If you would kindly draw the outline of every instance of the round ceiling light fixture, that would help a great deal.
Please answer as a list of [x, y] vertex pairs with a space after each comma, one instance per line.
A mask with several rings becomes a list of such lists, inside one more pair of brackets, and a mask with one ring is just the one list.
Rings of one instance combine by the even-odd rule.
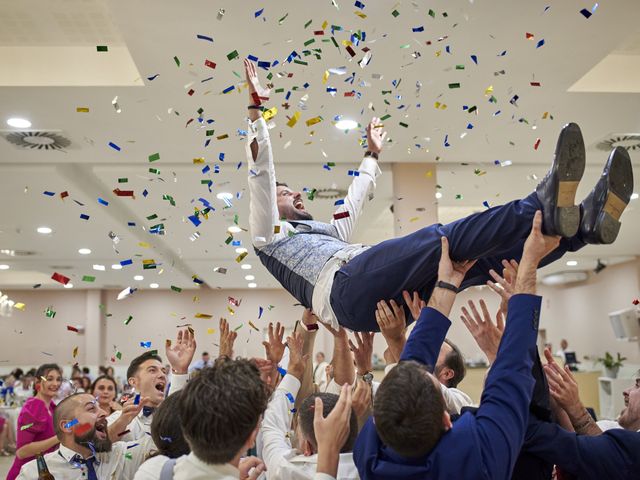
[[42, 226], [37, 228], [37, 232], [44, 235], [50, 234], [52, 233], [52, 229], [50, 227]]
[[87, 248], [80, 248], [78, 251], [79, 254], [84, 255], [88, 255], [92, 253], [91, 249]]
[[349, 130], [353, 129], [358, 128], [358, 122], [348, 119], [341, 119], [335, 123], [335, 127], [339, 129], [340, 130]]
[[17, 128], [30, 128], [32, 124], [29, 120], [23, 118], [13, 117], [15, 118], [10, 118], [7, 120], [7, 124], [12, 127]]

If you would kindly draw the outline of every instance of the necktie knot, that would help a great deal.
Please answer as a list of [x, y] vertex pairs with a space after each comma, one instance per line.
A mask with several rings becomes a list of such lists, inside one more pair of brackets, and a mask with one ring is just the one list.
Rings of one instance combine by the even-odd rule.
[[155, 408], [153, 407], [144, 406], [142, 412], [143, 412], [143, 416], [147, 417], [153, 414], [155, 410]]

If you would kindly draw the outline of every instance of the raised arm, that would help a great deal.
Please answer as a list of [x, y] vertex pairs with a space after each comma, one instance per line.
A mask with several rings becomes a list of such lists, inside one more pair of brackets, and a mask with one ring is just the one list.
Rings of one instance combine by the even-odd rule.
[[[368, 155], [362, 161], [356, 175], [349, 188], [343, 204], [339, 206], [335, 212], [331, 222], [336, 228], [341, 239], [348, 242], [364, 207], [364, 204], [372, 190], [375, 188], [375, 180], [381, 172], [378, 166], [377, 160], [374, 156]], [[382, 133], [378, 118], [374, 117], [367, 127], [367, 133], [368, 151], [377, 157], [381, 152], [386, 133]]]

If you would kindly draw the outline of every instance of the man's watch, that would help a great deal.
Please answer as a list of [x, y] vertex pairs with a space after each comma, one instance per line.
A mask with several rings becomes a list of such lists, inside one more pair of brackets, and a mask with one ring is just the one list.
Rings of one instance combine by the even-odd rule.
[[362, 375], [358, 375], [358, 378], [360, 378], [366, 383], [370, 385], [372, 384], [374, 377], [372, 372], [370, 371]]
[[319, 325], [316, 323], [306, 325], [303, 323], [304, 328], [309, 332], [315, 331], [319, 330]]
[[457, 294], [459, 289], [454, 285], [440, 280], [436, 283], [435, 287], [449, 290]]
[[369, 151], [366, 151], [364, 156], [367, 157], [371, 157], [377, 160], [379, 159], [379, 154], [375, 152], [371, 151], [367, 150]]

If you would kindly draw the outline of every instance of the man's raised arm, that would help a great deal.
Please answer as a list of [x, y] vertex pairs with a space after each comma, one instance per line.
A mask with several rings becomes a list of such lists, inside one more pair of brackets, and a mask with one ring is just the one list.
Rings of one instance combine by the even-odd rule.
[[386, 137], [386, 132], [382, 133], [379, 119], [374, 117], [367, 127], [367, 134], [368, 150], [358, 170], [354, 172], [354, 177], [343, 203], [335, 211], [331, 222], [336, 228], [341, 239], [345, 242], [349, 241], [359, 217], [363, 209], [365, 201], [375, 186], [375, 180], [381, 173], [377, 161], [378, 156], [381, 152], [383, 143]]

